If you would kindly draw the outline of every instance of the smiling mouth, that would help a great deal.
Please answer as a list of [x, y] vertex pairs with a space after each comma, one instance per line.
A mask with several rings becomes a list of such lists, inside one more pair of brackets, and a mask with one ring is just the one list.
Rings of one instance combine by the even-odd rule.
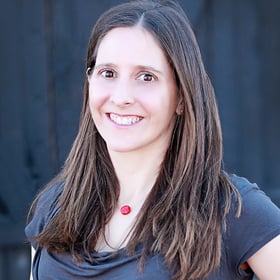
[[115, 123], [119, 125], [132, 125], [137, 123], [143, 119], [143, 117], [137, 116], [121, 116], [116, 114], [110, 113], [108, 115], [110, 119], [111, 120]]

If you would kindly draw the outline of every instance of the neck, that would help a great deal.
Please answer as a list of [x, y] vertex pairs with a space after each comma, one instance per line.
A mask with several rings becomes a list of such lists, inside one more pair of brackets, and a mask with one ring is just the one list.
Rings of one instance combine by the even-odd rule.
[[109, 151], [110, 156], [117, 176], [119, 180], [120, 187], [120, 191], [119, 204], [121, 205], [129, 203], [143, 203], [153, 186], [157, 178], [163, 158], [163, 154], [158, 155], [154, 153], [143, 153], [131, 152], [127, 153], [119, 152]]

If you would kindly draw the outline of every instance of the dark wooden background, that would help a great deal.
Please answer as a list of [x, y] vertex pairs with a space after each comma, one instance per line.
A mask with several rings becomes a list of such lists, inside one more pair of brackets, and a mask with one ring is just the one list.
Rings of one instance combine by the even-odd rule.
[[[0, 82], [0, 252], [0, 280], [28, 280], [29, 262], [29, 249], [25, 244], [24, 228], [27, 210], [35, 194], [60, 168], [71, 146], [77, 130], [80, 112], [86, 48], [91, 27], [97, 18], [105, 9], [121, 1], [65, 0], [2, 0], [0, 12]], [[279, 147], [280, 131], [280, 31], [280, 2], [276, 0], [181, 0], [180, 2], [189, 16], [200, 43], [205, 64], [216, 90], [224, 134], [225, 166], [227, 170], [246, 177], [258, 183], [271, 197], [276, 204], [280, 205], [279, 175], [280, 171], [280, 151]]]

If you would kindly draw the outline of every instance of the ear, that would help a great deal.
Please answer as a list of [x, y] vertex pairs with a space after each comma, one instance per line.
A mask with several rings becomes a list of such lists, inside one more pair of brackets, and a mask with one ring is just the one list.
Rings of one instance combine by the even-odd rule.
[[178, 103], [178, 104], [176, 108], [176, 113], [177, 115], [181, 115], [183, 113], [184, 109], [182, 100], [181, 99]]
[[90, 67], [88, 67], [86, 71], [86, 73], [88, 81], [89, 81], [90, 76], [92, 73], [92, 68]]
[[86, 71], [86, 73], [88, 76], [91, 75], [92, 71], [92, 68], [90, 67], [88, 67]]

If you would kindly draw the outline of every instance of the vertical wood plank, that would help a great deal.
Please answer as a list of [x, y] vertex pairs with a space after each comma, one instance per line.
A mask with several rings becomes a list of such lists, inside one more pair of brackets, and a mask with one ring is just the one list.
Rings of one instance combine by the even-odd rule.
[[47, 91], [48, 111], [48, 137], [50, 149], [50, 159], [53, 172], [55, 174], [58, 170], [59, 163], [58, 160], [58, 150], [57, 139], [56, 120], [57, 122], [56, 113], [56, 105], [55, 84], [54, 73], [53, 52], [54, 48], [53, 35], [54, 30], [53, 23], [53, 9], [52, 2], [54, 1], [48, 0], [44, 0], [44, 4], [43, 8], [44, 12], [44, 22], [45, 40], [46, 52], [47, 84], [46, 93]]
[[280, 163], [280, 151], [279, 147], [280, 131], [280, 82], [279, 84], [280, 70], [280, 34], [279, 30], [280, 20], [279, 14], [280, 6], [280, 1], [270, 1], [268, 6], [268, 2], [260, 0], [257, 0], [255, 4], [257, 7], [257, 13], [259, 24], [259, 30], [257, 40], [257, 45], [260, 52], [260, 61], [261, 61], [259, 85], [262, 96], [262, 111], [260, 112], [262, 121], [261, 124], [261, 135], [263, 148], [262, 155], [264, 174], [264, 185], [267, 185], [269, 193], [278, 204], [280, 207], [280, 190], [279, 185]]

